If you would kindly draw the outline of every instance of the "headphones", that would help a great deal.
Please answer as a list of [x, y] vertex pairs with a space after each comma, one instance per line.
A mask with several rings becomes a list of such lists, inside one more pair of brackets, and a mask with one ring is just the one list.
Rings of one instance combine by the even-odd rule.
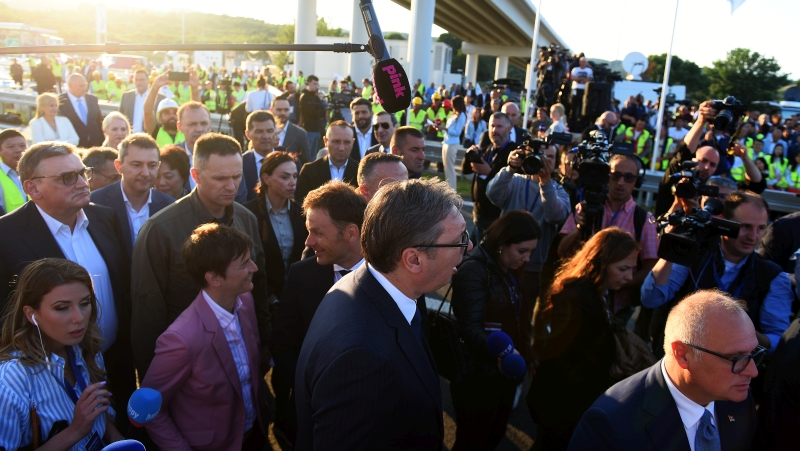
[[635, 184], [635, 188], [638, 189], [643, 185], [644, 179], [646, 172], [646, 166], [644, 162], [640, 156], [634, 153], [620, 153], [618, 154], [612, 154], [612, 158], [615, 155], [621, 155], [631, 159], [636, 163], [637, 167], [637, 178]]
[[41, 334], [41, 330], [35, 318], [35, 314], [31, 314], [31, 319], [33, 323], [37, 328], [40, 340], [40, 344], [42, 348], [43, 352], [45, 356], [45, 360], [48, 364], [50, 363], [48, 354], [47, 353], [43, 344], [42, 336]]

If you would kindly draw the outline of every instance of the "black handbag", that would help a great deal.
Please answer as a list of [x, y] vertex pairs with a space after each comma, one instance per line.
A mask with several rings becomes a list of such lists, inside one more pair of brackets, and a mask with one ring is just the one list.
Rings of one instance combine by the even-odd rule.
[[452, 314], [452, 303], [445, 314], [442, 310], [445, 302], [453, 286], [450, 286], [437, 310], [428, 309], [428, 316], [430, 329], [429, 338], [429, 345], [440, 375], [452, 383], [458, 383], [463, 376], [471, 372], [474, 368], [474, 359], [468, 351], [464, 342], [460, 336], [457, 321]]

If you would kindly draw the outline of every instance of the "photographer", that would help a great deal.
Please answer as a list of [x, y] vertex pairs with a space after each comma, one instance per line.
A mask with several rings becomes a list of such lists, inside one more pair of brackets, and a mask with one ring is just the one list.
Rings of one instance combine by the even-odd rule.
[[552, 46], [549, 48], [545, 47], [541, 47], [539, 53], [539, 60], [534, 68], [534, 72], [538, 72], [538, 78], [539, 88], [537, 94], [536, 103], [538, 107], [548, 108], [552, 105], [554, 96], [556, 92], [557, 73], [559, 72], [560, 62], [557, 47]]
[[565, 221], [570, 212], [570, 198], [564, 188], [553, 179], [557, 156], [557, 148], [555, 144], [544, 142], [538, 150], [542, 153], [537, 156], [541, 169], [536, 173], [523, 171], [523, 162], [529, 162], [526, 158], [526, 149], [516, 149], [508, 155], [508, 166], [503, 168], [488, 184], [486, 194], [491, 202], [502, 209], [502, 214], [512, 210], [528, 210], [538, 222], [542, 230], [542, 235], [536, 248], [530, 256], [530, 260], [524, 265], [523, 289], [531, 305], [523, 304], [524, 317], [530, 318], [533, 311], [533, 303], [540, 293], [541, 274], [543, 265], [547, 259], [550, 246], [558, 231], [557, 227]]
[[[747, 303], [749, 315], [758, 332], [759, 344], [767, 348], [770, 353], [775, 350], [781, 335], [788, 328], [794, 296], [789, 278], [778, 265], [758, 255], [755, 250], [767, 230], [768, 206], [762, 197], [750, 191], [737, 191], [728, 195], [724, 203], [723, 218], [740, 224], [738, 238], [724, 236], [709, 242], [710, 249], [691, 267], [676, 264], [660, 258], [640, 289], [643, 306], [655, 309], [650, 327], [654, 353], [661, 354], [666, 317], [671, 308], [688, 294], [701, 289], [718, 288]], [[685, 208], [691, 206], [682, 201]]]

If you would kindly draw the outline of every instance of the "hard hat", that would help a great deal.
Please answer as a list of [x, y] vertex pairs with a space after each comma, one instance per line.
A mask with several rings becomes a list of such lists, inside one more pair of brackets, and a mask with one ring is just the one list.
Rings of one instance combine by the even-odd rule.
[[422, 105], [423, 103], [422, 99], [419, 97], [414, 97], [412, 101], [412, 104], [415, 105]]
[[100, 77], [101, 75], [99, 71], [94, 71], [92, 74], [93, 77]]
[[435, 100], [440, 100], [442, 99], [441, 95], [437, 92], [432, 95], [432, 99]]
[[158, 104], [157, 111], [157, 117], [159, 116], [162, 110], [172, 108], [178, 109], [180, 107], [179, 106], [175, 100], [167, 98], [165, 98]]
[[448, 109], [452, 108], [452, 103], [449, 99], [445, 99], [443, 102], [443, 108]]
[[114, 73], [109, 73], [108, 76], [108, 80], [112, 81], [115, 80], [116, 77], [115, 77]]

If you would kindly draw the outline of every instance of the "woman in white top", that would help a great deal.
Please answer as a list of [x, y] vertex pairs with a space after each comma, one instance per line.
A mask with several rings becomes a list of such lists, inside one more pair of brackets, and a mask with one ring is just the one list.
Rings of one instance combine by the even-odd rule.
[[460, 142], [460, 136], [466, 125], [466, 112], [464, 100], [463, 96], [455, 96], [452, 100], [452, 114], [447, 120], [445, 128], [440, 127], [439, 130], [446, 132], [442, 148], [442, 155], [446, 179], [451, 188], [456, 189], [456, 172], [455, 168], [457, 152]]
[[60, 141], [69, 143], [77, 146], [80, 140], [72, 124], [67, 117], [57, 116], [58, 110], [58, 97], [52, 93], [43, 93], [37, 97], [37, 109], [35, 118], [30, 121], [29, 125], [31, 129], [33, 145], [45, 141]]
[[105, 139], [102, 146], [117, 149], [120, 142], [130, 135], [131, 127], [127, 117], [119, 112], [111, 112], [103, 120], [102, 126]]

